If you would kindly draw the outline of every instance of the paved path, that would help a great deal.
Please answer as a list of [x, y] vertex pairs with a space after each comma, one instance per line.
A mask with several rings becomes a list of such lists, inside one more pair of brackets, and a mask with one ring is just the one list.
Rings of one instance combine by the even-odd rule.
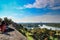
[[15, 30], [7, 33], [9, 34], [0, 34], [0, 40], [27, 40], [25, 36], [24, 36], [19, 32], [11, 25], [10, 24], [10, 28], [14, 29]]

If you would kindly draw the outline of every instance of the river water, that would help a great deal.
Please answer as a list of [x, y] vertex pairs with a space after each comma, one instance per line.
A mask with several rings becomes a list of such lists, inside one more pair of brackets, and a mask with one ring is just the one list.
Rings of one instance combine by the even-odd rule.
[[56, 27], [49, 26], [43, 25], [44, 26], [39, 26], [39, 28], [45, 28], [51, 30], [49, 29], [54, 30], [60, 30], [60, 28]]
[[[38, 25], [39, 27], [36, 28], [42, 28], [40, 29], [45, 28], [49, 30], [60, 30], [60, 28], [56, 27], [49, 26], [43, 25], [42, 26]], [[30, 27], [26, 26], [25, 28], [29, 29], [33, 29], [37, 27]]]

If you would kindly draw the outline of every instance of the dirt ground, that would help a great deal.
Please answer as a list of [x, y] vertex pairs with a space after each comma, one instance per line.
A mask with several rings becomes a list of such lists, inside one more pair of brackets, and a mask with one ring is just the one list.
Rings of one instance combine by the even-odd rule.
[[0, 35], [0, 40], [27, 40], [25, 36], [24, 36], [19, 32], [11, 25], [8, 27], [14, 30], [13, 31], [9, 31], [8, 29], [8, 32], [1, 34]]

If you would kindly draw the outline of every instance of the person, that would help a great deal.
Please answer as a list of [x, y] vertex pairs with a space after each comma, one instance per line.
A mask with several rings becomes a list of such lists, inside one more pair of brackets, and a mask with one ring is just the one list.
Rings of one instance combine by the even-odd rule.
[[0, 26], [1, 32], [4, 33], [6, 29], [6, 24], [3, 20]]

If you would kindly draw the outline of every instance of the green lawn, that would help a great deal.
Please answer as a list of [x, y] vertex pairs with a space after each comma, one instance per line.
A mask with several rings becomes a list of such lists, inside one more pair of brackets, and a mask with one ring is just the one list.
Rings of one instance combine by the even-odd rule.
[[26, 33], [27, 39], [29, 40], [33, 40], [33, 38], [29, 35], [33, 35], [31, 33], [27, 32]]
[[53, 40], [58, 40], [58, 38], [53, 38], [55, 37], [50, 36], [50, 39]]
[[34, 40], [32, 39], [34, 38], [29, 35], [33, 35], [32, 34], [24, 30], [23, 30], [19, 29], [26, 34], [27, 40]]

